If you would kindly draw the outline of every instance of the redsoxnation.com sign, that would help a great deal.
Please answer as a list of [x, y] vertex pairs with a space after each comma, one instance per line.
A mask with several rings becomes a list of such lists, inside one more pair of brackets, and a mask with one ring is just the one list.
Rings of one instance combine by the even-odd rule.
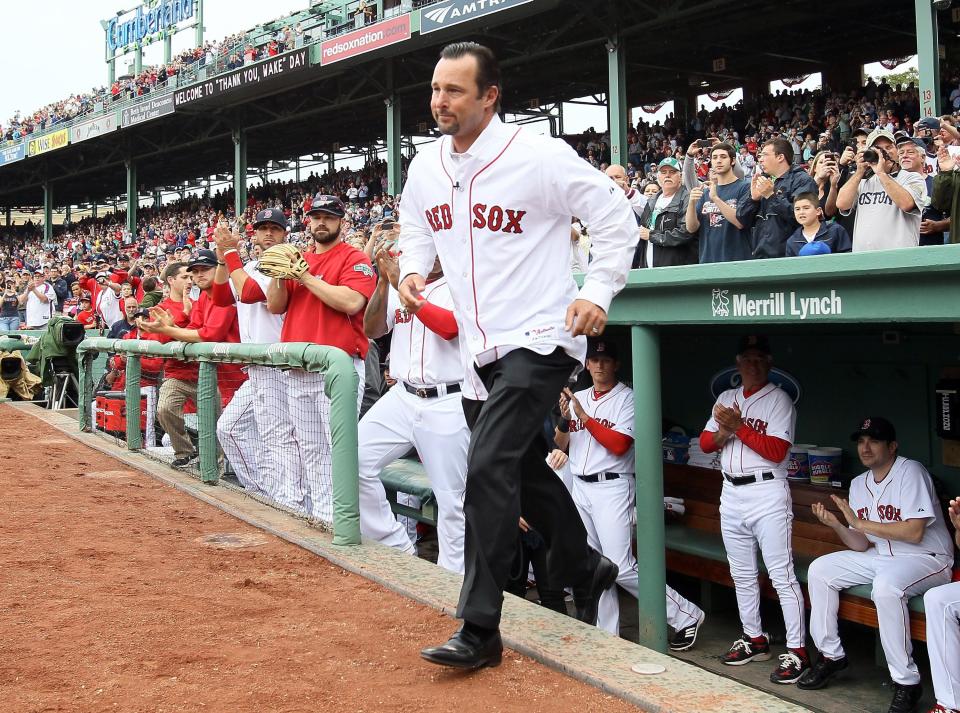
[[420, 34], [424, 34], [482, 17], [499, 11], [526, 4], [533, 0], [447, 0], [449, 1], [425, 8], [421, 12]]
[[395, 18], [377, 23], [332, 39], [324, 41], [321, 45], [321, 65], [325, 66], [341, 60], [356, 56], [409, 39], [411, 35], [410, 15], [406, 14]]

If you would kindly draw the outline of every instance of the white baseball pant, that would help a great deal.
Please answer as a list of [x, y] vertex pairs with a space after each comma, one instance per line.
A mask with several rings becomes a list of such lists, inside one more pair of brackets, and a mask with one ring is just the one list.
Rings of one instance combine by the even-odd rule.
[[805, 646], [804, 609], [803, 595], [795, 573], [791, 542], [793, 514], [788, 482], [784, 478], [737, 486], [725, 481], [722, 488], [720, 509], [722, 537], [735, 587], [739, 613], [745, 634], [751, 637], [758, 637], [764, 634], [761, 622], [759, 575], [756, 554], [758, 545], [771, 581], [778, 594], [785, 622], [787, 646], [792, 649]]
[[259, 447], [254, 405], [256, 398], [255, 390], [251, 381], [247, 380], [242, 384], [220, 416], [217, 422], [217, 437], [224, 454], [245, 490], [261, 495], [268, 495], [263, 483], [265, 471], [262, 467], [259, 458]]
[[[619, 479], [593, 483], [588, 483], [573, 475], [571, 494], [587, 530], [588, 544], [618, 565], [619, 573], [616, 583], [634, 596], [638, 597], [638, 565], [632, 551], [631, 514], [635, 508], [635, 476], [622, 474]], [[677, 631], [696, 623], [704, 612], [667, 585], [666, 590], [667, 624]], [[602, 594], [598, 606], [598, 627], [619, 637], [619, 601], [616, 587], [607, 590]]]
[[936, 700], [942, 706], [948, 709], [960, 709], [960, 581], [927, 590], [924, 596], [927, 638], [927, 645]]
[[[466, 422], [458, 393], [432, 398], [423, 399], [406, 391], [399, 382], [369, 409], [360, 423], [359, 430], [361, 483], [367, 483], [371, 495], [379, 488], [379, 499], [386, 501], [378, 475], [384, 467], [406, 453], [412, 445], [417, 450], [429, 478], [438, 506], [437, 530], [439, 550], [438, 564], [447, 570], [462, 574], [464, 570], [464, 524], [463, 503], [470, 432]], [[395, 523], [398, 529], [397, 539], [401, 533], [412, 553], [412, 546], [399, 523]], [[408, 549], [395, 544], [400, 549]]]
[[838, 615], [840, 591], [857, 585], [873, 583], [871, 598], [876, 606], [881, 643], [892, 680], [900, 685], [914, 685], [920, 683], [920, 675], [912, 656], [912, 643], [909, 630], [909, 614], [907, 606], [909, 598], [949, 581], [951, 574], [951, 558], [921, 554], [912, 555], [882, 556], [872, 547], [864, 552], [846, 550], [828, 554], [814, 560], [809, 569], [807, 583], [811, 606], [811, 636], [819, 651], [827, 658], [838, 659], [845, 655], [838, 633]]
[[259, 456], [263, 483], [267, 496], [282, 505], [300, 512], [304, 512], [304, 480], [302, 459], [294, 435], [294, 429], [290, 413], [287, 392], [287, 379], [284, 373], [273, 367], [251, 365], [248, 369], [248, 383], [252, 383], [256, 395], [253, 403], [260, 446]]

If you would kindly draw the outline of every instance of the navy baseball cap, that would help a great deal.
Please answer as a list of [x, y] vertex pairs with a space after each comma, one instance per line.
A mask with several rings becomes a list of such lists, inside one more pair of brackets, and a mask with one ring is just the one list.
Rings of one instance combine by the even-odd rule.
[[307, 215], [317, 212], [324, 212], [339, 217], [343, 217], [346, 212], [344, 204], [338, 197], [330, 195], [317, 194], [313, 200], [310, 208], [307, 212]]
[[187, 270], [191, 271], [196, 267], [216, 267], [218, 263], [217, 257], [215, 252], [207, 249], [202, 249], [197, 251], [196, 255], [190, 260], [187, 266]]
[[587, 358], [608, 357], [615, 360], [618, 360], [618, 351], [615, 343], [604, 339], [588, 339]]
[[923, 140], [919, 138], [906, 136], [898, 137], [896, 141], [897, 148], [905, 144], [912, 143], [914, 144], [924, 151], [926, 151], [926, 145]]
[[751, 349], [754, 349], [765, 354], [770, 354], [770, 348], [766, 337], [762, 335], [746, 335], [740, 339], [737, 354], [742, 354]]
[[851, 435], [851, 440], [856, 441], [863, 436], [867, 436], [876, 440], [887, 442], [891, 442], [896, 441], [896, 434], [895, 429], [892, 423], [884, 417], [876, 416], [872, 416], [864, 419], [859, 423], [857, 428]]
[[267, 223], [272, 223], [277, 225], [285, 230], [288, 226], [287, 218], [281, 210], [273, 208], [267, 208], [257, 213], [252, 226], [256, 229], [261, 225]]

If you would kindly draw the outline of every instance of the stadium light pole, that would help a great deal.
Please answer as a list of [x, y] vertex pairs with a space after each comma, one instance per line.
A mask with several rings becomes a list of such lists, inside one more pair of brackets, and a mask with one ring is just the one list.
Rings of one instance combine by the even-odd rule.
[[940, 114], [939, 52], [937, 10], [931, 0], [914, 0], [915, 7], [917, 50], [920, 79], [921, 118], [936, 117]]

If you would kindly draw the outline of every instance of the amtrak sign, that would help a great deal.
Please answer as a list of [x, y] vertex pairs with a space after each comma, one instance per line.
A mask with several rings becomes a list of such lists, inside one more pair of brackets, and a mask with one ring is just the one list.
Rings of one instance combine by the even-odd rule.
[[426, 8], [421, 13], [420, 34], [425, 34], [495, 13], [500, 11], [532, 2], [532, 0], [449, 0]]

